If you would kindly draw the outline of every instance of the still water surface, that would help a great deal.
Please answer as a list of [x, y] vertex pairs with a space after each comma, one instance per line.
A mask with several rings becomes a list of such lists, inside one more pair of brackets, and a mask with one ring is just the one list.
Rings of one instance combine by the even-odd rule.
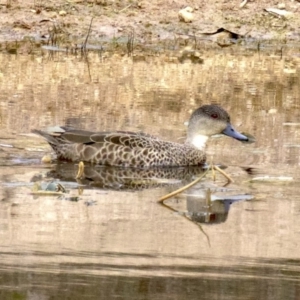
[[[104, 58], [89, 54], [89, 64], [85, 59], [59, 54], [53, 57], [39, 55], [27, 56], [0, 55], [0, 279], [0, 299], [263, 299], [300, 299], [300, 197], [299, 193], [300, 135], [300, 59], [292, 54], [282, 59], [278, 56], [260, 54], [234, 55], [229, 53], [205, 53], [203, 64], [178, 63], [165, 57], [154, 57], [139, 61], [117, 56]], [[243, 144], [227, 137], [212, 138], [209, 142], [207, 152], [210, 161], [227, 166], [226, 172], [234, 179], [234, 183], [224, 188], [225, 181], [219, 174], [215, 183], [209, 175], [194, 188], [166, 201], [173, 211], [156, 203], [159, 198], [192, 179], [194, 175], [160, 179], [145, 188], [140, 173], [135, 180], [136, 190], [131, 190], [120, 180], [108, 187], [88, 185], [80, 191], [74, 179], [77, 166], [44, 165], [40, 161], [43, 155], [51, 152], [50, 148], [41, 138], [30, 133], [31, 129], [57, 125], [67, 125], [85, 129], [104, 131], [117, 129], [148, 132], [173, 141], [183, 141], [186, 128], [184, 123], [199, 105], [218, 102], [231, 114], [232, 122], [239, 131], [250, 133], [256, 137], [255, 144]], [[52, 177], [60, 179], [70, 193], [64, 198], [31, 195], [33, 181]], [[251, 200], [239, 201], [216, 201], [210, 211], [199, 195], [209, 187], [218, 196], [231, 199], [229, 195], [250, 195]], [[201, 222], [201, 228], [185, 218], [185, 213]], [[276, 178], [270, 181], [252, 180], [265, 176]]]

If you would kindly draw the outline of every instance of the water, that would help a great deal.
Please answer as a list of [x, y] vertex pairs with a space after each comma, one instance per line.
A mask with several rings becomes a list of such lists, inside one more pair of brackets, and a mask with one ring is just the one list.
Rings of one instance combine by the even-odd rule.
[[[0, 55], [0, 236], [0, 299], [184, 299], [299, 299], [300, 287], [299, 249], [300, 219], [299, 171], [300, 131], [300, 77], [299, 58], [291, 54], [284, 57], [251, 53], [237, 56], [225, 51], [221, 53], [205, 53], [203, 64], [179, 63], [167, 56], [147, 58], [138, 62], [126, 57], [99, 57], [90, 53], [89, 61], [60, 53], [52, 57], [39, 55], [26, 56]], [[133, 182], [137, 187], [134, 191], [120, 183], [95, 187], [91, 184], [82, 190], [75, 180], [77, 165], [63, 168], [62, 183], [70, 192], [66, 197], [32, 195], [33, 181], [59, 174], [57, 166], [40, 164], [43, 155], [51, 152], [50, 148], [40, 137], [30, 134], [31, 129], [64, 124], [91, 130], [140, 130], [174, 141], [181, 141], [186, 129], [184, 123], [195, 108], [206, 103], [218, 103], [229, 111], [235, 128], [256, 136], [256, 144], [243, 144], [227, 137], [211, 139], [207, 151], [209, 159], [229, 167], [225, 170], [235, 181], [224, 189], [225, 180], [220, 174], [214, 184], [210, 175], [194, 188], [166, 201], [171, 210], [156, 203], [160, 197], [178, 188], [182, 179], [157, 180], [145, 188], [141, 186], [140, 173]], [[227, 203], [220, 201], [209, 211], [204, 200], [194, 197], [209, 187], [217, 196], [250, 195], [249, 199]], [[197, 205], [201, 222], [200, 227], [184, 218], [184, 212], [191, 216]], [[276, 179], [266, 181], [253, 179], [266, 176]], [[282, 176], [288, 177], [291, 181], [279, 181]]]

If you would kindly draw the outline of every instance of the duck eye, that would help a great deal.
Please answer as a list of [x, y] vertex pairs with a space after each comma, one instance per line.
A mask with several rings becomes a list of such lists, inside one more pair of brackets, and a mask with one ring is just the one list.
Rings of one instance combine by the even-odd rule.
[[214, 113], [210, 115], [212, 116], [211, 117], [215, 119], [217, 119], [219, 117], [218, 114]]

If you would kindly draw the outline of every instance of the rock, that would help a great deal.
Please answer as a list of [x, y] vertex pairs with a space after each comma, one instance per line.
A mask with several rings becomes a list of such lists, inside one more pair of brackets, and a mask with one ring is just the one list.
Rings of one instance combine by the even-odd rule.
[[61, 10], [60, 12], [59, 10], [59, 15], [62, 16], [66, 16], [67, 12], [63, 10]]
[[42, 157], [41, 162], [45, 164], [48, 164], [52, 162], [52, 159], [50, 155], [46, 155]]
[[264, 10], [273, 15], [280, 17], [284, 16], [284, 17], [288, 18], [293, 16], [293, 13], [289, 11], [284, 10], [284, 9], [271, 8], [268, 8], [264, 9]]
[[280, 3], [276, 6], [280, 9], [285, 9], [285, 4], [284, 3]]
[[187, 7], [185, 8], [180, 10], [178, 13], [179, 20], [185, 22], [185, 23], [189, 23], [193, 21], [194, 17], [193, 13], [191, 12], [193, 12], [193, 8], [189, 7]]
[[201, 56], [200, 52], [199, 52], [195, 50], [190, 47], [186, 47], [183, 51], [181, 51], [179, 56], [178, 57], [179, 62], [183, 63], [184, 62], [188, 60], [189, 60], [193, 63], [197, 63], [202, 64], [203, 62], [203, 58], [202, 60]]

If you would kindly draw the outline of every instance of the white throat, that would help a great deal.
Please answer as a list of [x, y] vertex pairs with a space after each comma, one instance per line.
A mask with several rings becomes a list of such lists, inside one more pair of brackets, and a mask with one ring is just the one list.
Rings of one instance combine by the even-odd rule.
[[208, 137], [204, 135], [197, 135], [192, 138], [191, 143], [194, 147], [200, 150], [203, 150], [205, 148], [207, 140], [208, 140]]

